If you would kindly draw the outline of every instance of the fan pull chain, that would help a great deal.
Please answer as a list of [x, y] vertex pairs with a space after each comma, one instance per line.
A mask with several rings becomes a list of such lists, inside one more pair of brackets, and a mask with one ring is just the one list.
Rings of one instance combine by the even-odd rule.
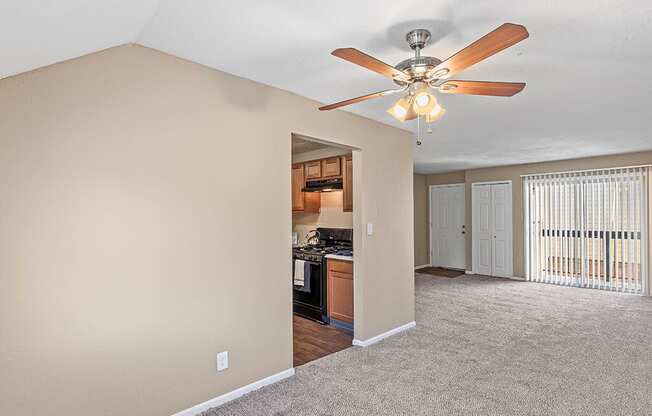
[[417, 127], [416, 142], [417, 146], [420, 146], [422, 144], [421, 139], [420, 118], [422, 117], [417, 117]]

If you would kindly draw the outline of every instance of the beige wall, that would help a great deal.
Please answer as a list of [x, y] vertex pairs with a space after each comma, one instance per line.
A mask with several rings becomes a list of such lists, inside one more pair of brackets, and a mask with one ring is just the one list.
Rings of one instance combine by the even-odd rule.
[[[0, 415], [167, 415], [292, 367], [291, 310], [291, 249], [290, 140], [292, 132], [323, 138], [362, 149], [354, 152], [355, 289], [355, 337], [365, 339], [414, 320], [412, 142], [410, 134], [345, 112], [317, 112], [317, 102], [137, 46], [124, 46], [0, 81], [0, 341]], [[215, 373], [215, 353], [228, 349], [231, 367], [219, 375]], [[361, 233], [367, 221], [375, 224], [374, 236]]]
[[465, 171], [458, 171], [449, 173], [435, 174], [427, 175], [427, 186], [435, 185], [460, 184], [465, 183]]
[[[522, 183], [521, 175], [537, 173], [548, 173], [564, 171], [630, 166], [648, 164], [652, 164], [652, 151], [568, 160], [478, 169], [448, 174], [428, 175], [428, 184], [444, 184], [465, 182], [466, 198], [466, 226], [467, 230], [466, 241], [466, 270], [472, 270], [472, 227], [471, 186], [475, 182], [512, 180], [513, 208], [513, 268], [515, 276], [524, 277], [525, 273], [524, 267], [524, 225]], [[415, 241], [415, 250], [419, 249]]]
[[415, 247], [414, 258], [415, 266], [420, 266], [429, 264], [429, 248], [428, 241], [429, 229], [428, 196], [427, 175], [414, 174], [414, 181], [414, 243]]

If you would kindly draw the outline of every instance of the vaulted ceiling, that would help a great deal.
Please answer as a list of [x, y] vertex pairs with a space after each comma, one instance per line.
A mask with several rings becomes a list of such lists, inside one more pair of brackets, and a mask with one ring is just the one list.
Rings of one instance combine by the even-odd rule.
[[[646, 0], [450, 1], [385, 0], [365, 1], [254, 1], [244, 2], [160, 0], [106, 0], [91, 2], [79, 0], [5, 0], [0, 3], [0, 77], [5, 77], [120, 44], [135, 42], [230, 73], [290, 91], [326, 103], [393, 87], [385, 78], [329, 55], [334, 48], [353, 46], [393, 65], [412, 55], [403, 37], [412, 28], [427, 28], [433, 33], [433, 40], [423, 53], [443, 59], [505, 22], [523, 23], [529, 30], [530, 38], [461, 73], [457, 79], [508, 81], [526, 81], [526, 90], [512, 98], [440, 95], [440, 101], [449, 112], [433, 126], [432, 134], [423, 133], [423, 146], [415, 146], [415, 167], [418, 172], [437, 172], [652, 149], [650, 126], [652, 87], [647, 77], [652, 63], [652, 3]], [[386, 97], [350, 106], [346, 110], [396, 127], [416, 131], [416, 122], [398, 123], [385, 111], [397, 97]]]

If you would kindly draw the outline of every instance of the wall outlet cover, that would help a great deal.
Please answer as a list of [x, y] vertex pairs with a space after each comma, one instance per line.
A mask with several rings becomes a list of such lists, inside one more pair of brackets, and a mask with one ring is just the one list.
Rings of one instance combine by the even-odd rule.
[[229, 366], [228, 357], [228, 351], [223, 351], [225, 352], [219, 352], [217, 355], [217, 370], [218, 372], [226, 370]]

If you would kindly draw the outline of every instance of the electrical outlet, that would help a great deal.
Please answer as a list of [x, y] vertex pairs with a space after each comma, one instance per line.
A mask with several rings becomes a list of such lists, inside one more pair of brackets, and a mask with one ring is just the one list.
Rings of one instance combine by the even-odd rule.
[[223, 351], [225, 352], [219, 352], [217, 355], [217, 371], [220, 372], [225, 370], [228, 369], [229, 365], [228, 360], [228, 351]]

